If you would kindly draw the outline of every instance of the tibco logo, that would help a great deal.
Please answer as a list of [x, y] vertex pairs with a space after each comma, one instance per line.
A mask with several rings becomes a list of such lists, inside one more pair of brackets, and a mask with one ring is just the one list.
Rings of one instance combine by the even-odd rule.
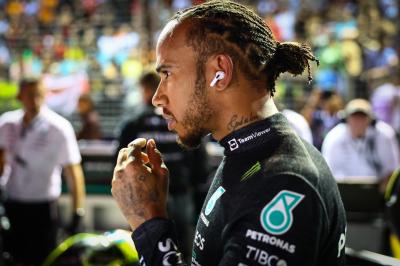
[[269, 253], [265, 251], [249, 245], [247, 245], [247, 251], [246, 258], [255, 261], [259, 264], [261, 265], [272, 266], [288, 266], [287, 262], [284, 260], [279, 258], [278, 256], [270, 254]]

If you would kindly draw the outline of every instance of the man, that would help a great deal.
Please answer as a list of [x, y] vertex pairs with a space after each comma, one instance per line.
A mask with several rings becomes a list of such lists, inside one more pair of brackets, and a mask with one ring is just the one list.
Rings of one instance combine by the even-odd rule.
[[306, 119], [300, 114], [293, 110], [285, 108], [281, 111], [288, 121], [290, 125], [297, 134], [307, 142], [312, 144], [313, 141], [312, 134], [310, 127]]
[[312, 91], [310, 96], [306, 104], [301, 113], [305, 117], [309, 124], [312, 132], [313, 142], [314, 146], [319, 150], [321, 150], [323, 140], [328, 132], [341, 121], [337, 113], [343, 108], [342, 100], [340, 96], [334, 91], [330, 90], [326, 91], [322, 91], [318, 89]]
[[331, 169], [334, 176], [338, 181], [344, 181], [348, 179], [360, 179], [360, 181], [367, 178], [372, 180], [377, 183], [385, 184], [387, 179], [400, 164], [399, 153], [399, 148], [394, 130], [387, 124], [382, 121], [374, 121], [374, 117], [370, 103], [363, 99], [354, 99], [347, 104], [344, 111], [346, 122], [338, 125], [327, 134], [322, 147], [322, 153]]
[[[277, 110], [272, 99], [276, 77], [285, 72], [299, 74], [309, 67], [308, 60], [316, 60], [306, 46], [295, 43], [277, 43], [269, 29], [260, 17], [242, 5], [227, 1], [212, 1], [188, 9], [175, 15], [162, 31], [157, 44], [157, 69], [161, 74], [161, 81], [153, 99], [153, 104], [162, 108], [170, 130], [177, 132], [180, 143], [193, 148], [200, 143], [201, 137], [210, 132], [225, 149], [223, 160], [216, 174], [199, 217], [193, 245], [192, 265], [343, 265], [345, 238], [345, 214], [337, 187], [328, 167], [317, 150], [299, 138], [290, 127], [286, 119]], [[154, 140], [138, 139], [120, 151], [112, 183], [112, 193], [134, 232], [132, 236], [139, 253], [141, 265], [183, 265], [173, 227], [165, 208], [168, 189], [168, 171]]]
[[95, 109], [94, 103], [89, 94], [84, 94], [79, 97], [77, 108], [77, 111], [81, 119], [82, 126], [80, 130], [77, 134], [77, 139], [80, 140], [82, 139], [87, 140], [96, 140], [102, 138], [101, 126], [100, 121], [100, 117], [98, 113]]
[[23, 109], [4, 113], [0, 118], [0, 153], [5, 160], [0, 160], [1, 164], [0, 169], [8, 168], [3, 177], [7, 179], [5, 185], [5, 191], [7, 195], [5, 206], [11, 227], [10, 234], [5, 243], [17, 265], [40, 265], [48, 254], [56, 245], [57, 221], [57, 199], [60, 195], [61, 189], [61, 169], [64, 168], [70, 190], [72, 194], [72, 202], [74, 214], [73, 223], [74, 228], [78, 225], [80, 218], [83, 214], [84, 194], [84, 179], [80, 163], [81, 159], [74, 132], [69, 122], [44, 106], [45, 91], [38, 80], [26, 80], [21, 81], [17, 98], [22, 103]]
[[[195, 200], [201, 195], [206, 193], [201, 193], [201, 184], [204, 183], [207, 176], [206, 165], [206, 155], [204, 149], [198, 149], [194, 151], [184, 151], [176, 142], [176, 134], [168, 130], [166, 121], [154, 107], [151, 102], [160, 81], [159, 75], [155, 72], [145, 72], [139, 79], [139, 87], [142, 97], [142, 104], [138, 105], [130, 119], [125, 122], [121, 128], [118, 139], [119, 143], [118, 151], [123, 148], [128, 146], [130, 142], [137, 138], [153, 139], [157, 142], [159, 150], [163, 152], [163, 158], [169, 169], [171, 178], [170, 195], [168, 202], [168, 210], [177, 227], [180, 229], [177, 236], [182, 245], [182, 251], [186, 254], [190, 254], [191, 244], [191, 236], [189, 236], [193, 226], [193, 195]], [[200, 201], [204, 201], [204, 195]]]

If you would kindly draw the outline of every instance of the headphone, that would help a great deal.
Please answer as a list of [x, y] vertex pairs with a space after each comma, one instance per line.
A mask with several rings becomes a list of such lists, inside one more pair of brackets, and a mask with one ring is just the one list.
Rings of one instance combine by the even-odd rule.
[[216, 81], [222, 80], [225, 76], [225, 72], [221, 71], [217, 71], [213, 80], [211, 81], [210, 86], [211, 87], [216, 86], [214, 85], [218, 82]]

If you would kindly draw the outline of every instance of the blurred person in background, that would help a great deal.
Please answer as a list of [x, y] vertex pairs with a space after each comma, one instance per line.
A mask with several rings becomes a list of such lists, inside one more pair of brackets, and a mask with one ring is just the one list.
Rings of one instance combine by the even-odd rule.
[[360, 84], [360, 80], [359, 79], [362, 72], [362, 67], [363, 61], [362, 54], [362, 50], [357, 40], [359, 33], [356, 27], [343, 30], [341, 34], [341, 52], [343, 56], [345, 71], [348, 84], [348, 90], [346, 94], [348, 98], [346, 99], [351, 99], [360, 94], [359, 91], [363, 89]]
[[391, 75], [387, 78], [388, 80], [381, 85], [374, 89], [371, 96], [371, 102], [373, 111], [376, 118], [385, 122], [392, 126], [392, 127], [400, 137], [400, 99], [400, 68], [397, 69], [397, 75]]
[[289, 123], [291, 127], [299, 136], [300, 137], [306, 141], [311, 144], [313, 144], [313, 141], [311, 129], [307, 121], [302, 114], [299, 113], [294, 110], [287, 108], [286, 105], [277, 99], [275, 99], [275, 103], [278, 109], [285, 116]]
[[5, 240], [6, 249], [10, 252], [16, 265], [40, 265], [52, 249], [56, 247], [57, 235], [57, 200], [61, 192], [61, 170], [64, 169], [67, 180], [72, 197], [73, 215], [72, 222], [69, 229], [72, 234], [77, 230], [84, 211], [83, 207], [85, 195], [84, 177], [80, 164], [81, 158], [72, 126], [68, 121], [44, 106], [45, 91], [39, 80], [31, 79], [25, 79], [20, 82], [18, 98], [24, 109], [7, 112], [0, 117], [0, 154], [2, 159], [0, 168], [6, 195], [5, 209], [11, 225], [10, 233]]
[[339, 110], [341, 110], [343, 105], [342, 99], [335, 91], [331, 90], [324, 90], [314, 89], [306, 104], [301, 113], [305, 117], [309, 124], [312, 132], [313, 142], [314, 146], [320, 150], [324, 139], [327, 133], [335, 126], [341, 121], [338, 115]]
[[281, 111], [282, 113], [287, 119], [290, 125], [301, 138], [305, 140], [309, 143], [311, 144], [313, 143], [313, 139], [311, 130], [309, 125], [305, 118], [300, 114], [292, 110], [286, 108]]
[[398, 56], [395, 48], [393, 42], [393, 37], [382, 31], [379, 31], [377, 40], [372, 41], [368, 48], [365, 50], [364, 67], [367, 71], [368, 76], [371, 78], [377, 78], [388, 73], [393, 74], [393, 71], [399, 62]]
[[382, 121], [375, 121], [371, 106], [369, 102], [363, 99], [354, 99], [347, 104], [344, 110], [345, 122], [339, 124], [328, 133], [323, 143], [322, 150], [323, 155], [331, 169], [333, 174], [337, 181], [355, 180], [359, 179], [361, 182], [367, 179], [382, 184], [382, 189], [384, 189], [387, 179], [398, 166], [400, 162], [399, 155], [399, 148], [394, 130], [387, 124]]
[[168, 130], [167, 122], [162, 116], [160, 112], [152, 104], [152, 98], [157, 88], [160, 81], [159, 75], [155, 72], [145, 72], [139, 79], [139, 87], [142, 97], [142, 103], [137, 106], [130, 118], [122, 125], [118, 139], [120, 143], [116, 152], [125, 147], [132, 141], [137, 138], [153, 139], [157, 142], [158, 148], [163, 154], [163, 159], [169, 167], [171, 175], [170, 197], [168, 199], [168, 207], [169, 213], [179, 229], [178, 234], [179, 241], [182, 245], [185, 256], [190, 256], [190, 252], [192, 236], [192, 229], [194, 220], [194, 209], [199, 210], [203, 201], [208, 188], [202, 191], [207, 175], [206, 164], [206, 156], [204, 148], [192, 151], [185, 151], [176, 143], [177, 135]]
[[100, 121], [99, 115], [95, 108], [93, 101], [89, 94], [84, 94], [79, 97], [78, 103], [77, 110], [81, 118], [82, 126], [81, 130], [77, 134], [77, 138], [78, 140], [82, 139], [91, 140], [101, 139], [102, 137]]

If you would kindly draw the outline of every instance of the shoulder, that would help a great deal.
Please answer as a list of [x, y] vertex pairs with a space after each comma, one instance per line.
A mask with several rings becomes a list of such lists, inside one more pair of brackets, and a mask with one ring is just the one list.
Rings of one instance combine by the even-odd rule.
[[0, 117], [0, 125], [10, 124], [15, 123], [20, 120], [23, 116], [23, 110], [19, 109], [18, 110], [10, 111], [3, 113]]
[[74, 132], [71, 123], [65, 118], [53, 111], [46, 107], [45, 107], [41, 110], [42, 114], [41, 112], [42, 117], [43, 117], [53, 130], [63, 135], [69, 135]]
[[[308, 123], [304, 117], [300, 114], [294, 111], [287, 109], [286, 109], [282, 111], [282, 113], [287, 119], [292, 127], [298, 131], [300, 131], [309, 130], [309, 126]], [[297, 132], [300, 133], [302, 132]]]
[[292, 110], [288, 109], [283, 109], [281, 113], [290, 121], [290, 120], [301, 119], [303, 118], [303, 116]]
[[258, 202], [263, 205], [271, 200], [281, 194], [287, 195], [291, 195], [300, 201], [305, 197], [313, 199], [313, 203], [322, 207], [324, 202], [319, 192], [316, 188], [316, 184], [299, 174], [293, 173], [281, 173], [271, 176], [267, 174], [263, 171], [258, 175], [242, 183], [240, 189], [247, 200], [244, 201], [250, 204], [244, 208], [248, 208]]
[[340, 123], [334, 127], [328, 132], [327, 137], [340, 136], [344, 136], [348, 134], [348, 127], [346, 123]]
[[298, 176], [303, 176], [313, 184], [317, 184], [322, 179], [330, 179], [330, 172], [328, 167], [320, 152], [311, 144], [301, 140], [296, 136], [288, 136], [282, 141], [281, 145], [278, 145], [271, 156], [269, 156], [262, 161], [265, 166], [265, 176], [285, 175], [288, 174]]
[[382, 121], [377, 121], [375, 127], [378, 133], [383, 136], [387, 138], [396, 138], [396, 134], [393, 128], [388, 124]]
[[350, 136], [348, 127], [346, 123], [340, 123], [337, 125], [328, 132], [322, 144], [333, 143], [344, 140], [349, 136]]

